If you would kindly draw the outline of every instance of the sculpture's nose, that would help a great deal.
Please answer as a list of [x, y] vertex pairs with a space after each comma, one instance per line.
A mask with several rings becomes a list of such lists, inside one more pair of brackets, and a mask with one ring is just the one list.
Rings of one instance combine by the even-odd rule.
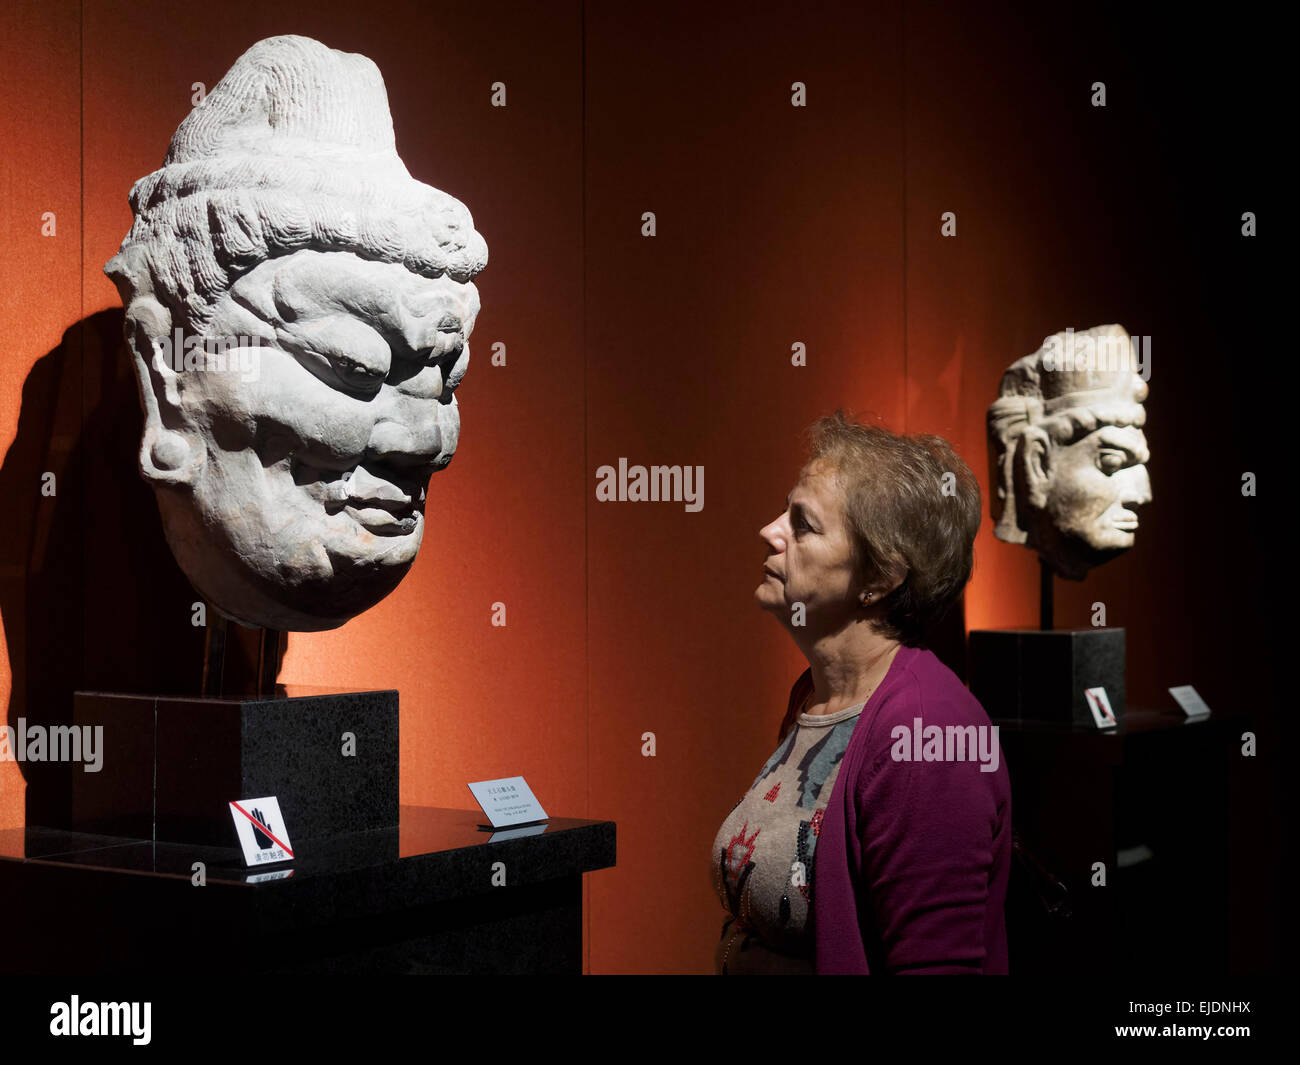
[[427, 424], [417, 427], [401, 422], [383, 419], [375, 424], [364, 455], [398, 466], [410, 466], [429, 465], [438, 458], [444, 443], [440, 425], [432, 418]]
[[[442, 371], [444, 378], [465, 349], [466, 343], [463, 321], [459, 315], [449, 312], [441, 315], [435, 326], [412, 326], [407, 335], [410, 346], [409, 351], [403, 352], [395, 349], [394, 371], [402, 361], [411, 361], [428, 366], [438, 366]], [[404, 377], [408, 370], [399, 370]]]
[[1152, 501], [1152, 495], [1150, 481], [1146, 465], [1140, 465], [1125, 471], [1127, 475], [1121, 501], [1127, 506], [1137, 506], [1147, 504]]
[[454, 314], [446, 314], [440, 320], [432, 342], [429, 362], [435, 362], [441, 360], [445, 366], [449, 366], [454, 363], [464, 349], [465, 341], [461, 319]]

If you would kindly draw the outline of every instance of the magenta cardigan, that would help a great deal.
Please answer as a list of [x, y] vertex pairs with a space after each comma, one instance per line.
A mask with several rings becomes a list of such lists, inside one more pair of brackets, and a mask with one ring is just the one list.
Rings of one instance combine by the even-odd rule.
[[1011, 799], [1008, 773], [998, 746], [998, 769], [982, 773], [979, 761], [896, 760], [900, 751], [894, 729], [902, 725], [911, 736], [916, 718], [925, 726], [991, 726], [987, 714], [962, 682], [928, 650], [901, 646], [885, 678], [867, 702], [855, 726], [830, 797], [816, 846], [812, 906], [816, 973], [822, 974], [1006, 974], [1008, 963], [1004, 909], [1011, 862]]

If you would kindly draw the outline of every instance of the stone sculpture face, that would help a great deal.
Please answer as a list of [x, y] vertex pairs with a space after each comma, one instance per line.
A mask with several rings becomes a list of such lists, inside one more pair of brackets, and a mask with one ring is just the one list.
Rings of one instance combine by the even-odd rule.
[[460, 435], [455, 390], [466, 370], [479, 297], [471, 279], [486, 264], [487, 250], [462, 203], [411, 178], [396, 153], [382, 78], [371, 62], [301, 37], [278, 37], [255, 44], [178, 128], [163, 169], [137, 182], [130, 195], [136, 222], [106, 271], [119, 286], [145, 414], [140, 470], [154, 486], [169, 544], [190, 581], [223, 613], [245, 624], [302, 631], [334, 628], [384, 598], [406, 574], [421, 545], [428, 479], [452, 459]]
[[1004, 375], [998, 397], [988, 411], [996, 538], [1033, 548], [1056, 575], [1075, 580], [1132, 546], [1139, 520], [1134, 508], [1151, 501], [1143, 402], [1148, 392], [1144, 369], [1127, 332], [1115, 324], [1076, 333], [1071, 329], [1047, 338], [1040, 350], [1015, 362]]

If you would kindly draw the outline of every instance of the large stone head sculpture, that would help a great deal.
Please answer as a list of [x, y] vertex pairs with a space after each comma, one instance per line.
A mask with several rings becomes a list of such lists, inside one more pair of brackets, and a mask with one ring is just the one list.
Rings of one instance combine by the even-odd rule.
[[1039, 351], [1018, 360], [1003, 375], [999, 396], [987, 410], [995, 534], [999, 540], [1029, 546], [1060, 577], [1081, 580], [1089, 570], [1131, 547], [1139, 520], [1133, 508], [1151, 501], [1147, 444], [1143, 431], [1148, 370], [1126, 331], [1116, 324], [1078, 332], [1067, 330], [1047, 338]]
[[162, 168], [136, 182], [129, 195], [135, 223], [105, 270], [118, 286], [145, 415], [139, 469], [154, 488], [169, 544], [190, 582], [223, 613], [245, 624], [301, 631], [335, 628], [387, 595], [408, 571], [421, 544], [428, 479], [451, 460], [458, 442], [459, 418], [454, 392], [466, 370], [479, 297], [472, 280], [487, 262], [487, 247], [463, 203], [412, 178], [397, 154], [384, 83], [373, 62], [299, 36], [263, 39], [248, 50], [176, 130]]

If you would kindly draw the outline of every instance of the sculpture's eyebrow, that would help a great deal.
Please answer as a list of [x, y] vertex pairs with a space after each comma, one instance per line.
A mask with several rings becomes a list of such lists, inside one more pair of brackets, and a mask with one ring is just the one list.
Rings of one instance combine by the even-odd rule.
[[1126, 452], [1130, 457], [1138, 462], [1143, 463], [1149, 460], [1149, 452], [1146, 446], [1144, 434], [1138, 429], [1132, 426], [1117, 426], [1110, 424], [1101, 427], [1099, 431], [1099, 439], [1102, 446]]
[[461, 327], [459, 312], [446, 310], [447, 301], [440, 293], [432, 291], [412, 292], [408, 289], [375, 282], [368, 285], [360, 291], [349, 292], [338, 301], [345, 310], [366, 318], [384, 337], [397, 357], [412, 357], [431, 346], [433, 335], [445, 318], [454, 319], [454, 330], [459, 331]]

